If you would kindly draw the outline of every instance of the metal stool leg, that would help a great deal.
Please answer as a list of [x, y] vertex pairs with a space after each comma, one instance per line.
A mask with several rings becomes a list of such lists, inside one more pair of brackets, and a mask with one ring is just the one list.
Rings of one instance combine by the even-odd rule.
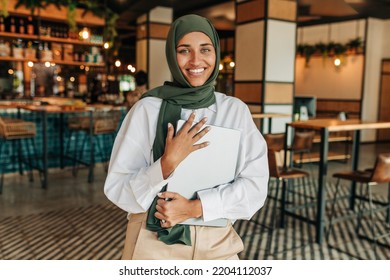
[[33, 176], [33, 169], [32, 158], [32, 154], [29, 145], [28, 140], [30, 139], [26, 139], [26, 141], [24, 141], [25, 147], [27, 153], [27, 157], [29, 168], [29, 181], [32, 182], [34, 181]]
[[272, 221], [271, 227], [269, 231], [266, 249], [265, 254], [265, 258], [267, 258], [270, 254], [271, 256], [271, 249], [274, 231], [274, 230], [276, 227], [276, 216], [277, 208], [278, 196], [280, 185], [280, 179], [278, 179], [276, 185], [275, 203], [274, 204], [271, 217]]
[[6, 142], [4, 141], [0, 141], [0, 171], [1, 175], [0, 182], [0, 194], [2, 194], [3, 189], [4, 173], [3, 163], [1, 161], [1, 157], [3, 154], [3, 150], [6, 145]]
[[326, 235], [326, 239], [327, 243], [329, 243], [329, 239], [333, 226], [333, 220], [335, 211], [335, 207], [339, 190], [340, 179], [338, 178], [336, 183], [334, 197], [332, 203], [332, 207], [330, 216], [329, 221], [329, 226], [328, 231]]
[[371, 231], [373, 239], [373, 248], [375, 257], [377, 260], [377, 243], [376, 228], [376, 224], [374, 218], [374, 213], [372, 195], [372, 189], [370, 185], [368, 184], [367, 183], [367, 187], [369, 195], [369, 205], [370, 209], [371, 227]]

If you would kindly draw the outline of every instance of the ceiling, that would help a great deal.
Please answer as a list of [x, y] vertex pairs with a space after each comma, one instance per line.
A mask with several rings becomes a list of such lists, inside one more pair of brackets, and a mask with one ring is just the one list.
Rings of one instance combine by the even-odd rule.
[[[174, 12], [174, 18], [190, 13], [195, 13], [209, 18], [213, 23], [219, 32], [221, 37], [228, 36], [234, 36], [235, 22], [235, 0], [132, 0], [112, 0], [105, 2], [112, 10], [120, 15], [117, 24], [117, 28], [120, 39], [122, 43], [121, 52], [126, 53], [135, 51], [136, 19], [150, 10], [158, 6], [172, 7]], [[352, 18], [356, 18], [373, 17], [383, 19], [390, 19], [390, 0], [297, 0], [298, 4], [298, 25], [302, 25], [316, 24], [335, 21]]]

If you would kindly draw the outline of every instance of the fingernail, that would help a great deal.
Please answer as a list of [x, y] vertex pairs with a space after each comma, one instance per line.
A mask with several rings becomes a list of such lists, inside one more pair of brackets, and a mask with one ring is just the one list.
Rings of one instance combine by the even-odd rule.
[[156, 195], [160, 197], [161, 197], [162, 193], [161, 192]]
[[206, 117], [203, 118], [204, 122], [206, 122], [208, 118]]
[[172, 126], [172, 124], [170, 123], [168, 123], [168, 128], [171, 128]]

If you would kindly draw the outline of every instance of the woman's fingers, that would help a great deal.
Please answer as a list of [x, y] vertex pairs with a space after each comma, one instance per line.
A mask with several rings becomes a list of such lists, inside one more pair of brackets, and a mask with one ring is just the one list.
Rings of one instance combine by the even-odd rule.
[[180, 130], [180, 132], [188, 133], [190, 130], [195, 119], [195, 112], [192, 112], [186, 122], [185, 122]]
[[172, 139], [174, 135], [174, 128], [172, 124], [170, 123], [168, 123], [168, 127], [166, 140], [167, 142], [172, 140]]

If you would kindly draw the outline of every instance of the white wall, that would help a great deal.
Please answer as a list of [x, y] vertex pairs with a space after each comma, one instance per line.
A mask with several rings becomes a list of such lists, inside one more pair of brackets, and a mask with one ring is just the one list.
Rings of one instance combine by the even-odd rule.
[[383, 58], [390, 58], [390, 20], [387, 20], [383, 22], [384, 26], [383, 43]]
[[165, 46], [166, 40], [159, 40], [149, 39], [149, 49], [150, 47], [149, 56], [150, 61], [149, 68], [149, 88], [152, 88], [163, 85], [164, 81], [171, 81], [171, 76], [168, 64], [167, 63], [165, 52]]
[[294, 82], [294, 64], [296, 45], [295, 39], [296, 37], [296, 23], [286, 22], [273, 20], [269, 20], [268, 23], [267, 37], [266, 44], [267, 42], [266, 53], [266, 67], [265, 80], [269, 81]]
[[350, 56], [345, 58], [345, 65], [336, 68], [333, 63], [333, 59], [329, 58], [324, 59], [320, 56], [313, 56], [310, 60], [309, 67], [305, 67], [305, 58], [301, 57], [296, 57], [296, 81], [295, 94], [301, 96], [315, 96], [321, 99], [337, 99], [360, 100], [362, 91], [363, 79], [363, 75], [364, 55], [359, 55], [357, 56]]
[[[365, 68], [364, 91], [362, 107], [362, 115], [364, 120], [369, 121], [376, 121], [378, 114], [380, 83], [380, 76], [381, 62], [385, 52], [384, 46], [388, 44], [389, 38], [384, 35], [389, 32], [386, 29], [386, 21], [383, 20], [370, 18], [368, 21], [368, 36], [366, 42], [366, 63]], [[367, 130], [362, 132], [362, 141], [375, 141], [376, 137], [376, 130]]]
[[364, 41], [365, 33], [365, 20], [363, 19], [361, 20], [354, 20], [345, 22], [328, 24], [324, 24], [305, 27], [298, 29], [298, 39], [297, 37], [298, 44], [315, 44], [321, 42], [326, 44], [330, 42], [347, 43], [350, 39], [354, 39], [360, 36]]
[[[376, 121], [378, 113], [380, 81], [380, 71], [382, 58], [390, 58], [390, 20], [384, 20], [371, 18], [367, 20], [367, 38], [364, 38], [365, 26], [365, 20], [355, 20], [347, 22], [298, 28], [298, 44], [304, 43], [313, 44], [320, 42], [327, 43], [331, 41], [342, 43], [360, 36], [366, 44], [366, 53], [362, 56], [352, 57], [348, 58], [347, 66], [341, 69], [337, 74], [327, 61], [322, 67], [322, 58], [318, 57], [313, 57], [310, 62], [309, 68], [305, 69], [304, 64], [304, 59], [297, 57], [296, 62], [296, 95], [314, 95], [319, 98], [338, 99], [359, 99], [363, 88], [362, 105], [362, 119], [366, 121]], [[364, 142], [376, 141], [376, 130], [364, 130], [361, 139]]]

